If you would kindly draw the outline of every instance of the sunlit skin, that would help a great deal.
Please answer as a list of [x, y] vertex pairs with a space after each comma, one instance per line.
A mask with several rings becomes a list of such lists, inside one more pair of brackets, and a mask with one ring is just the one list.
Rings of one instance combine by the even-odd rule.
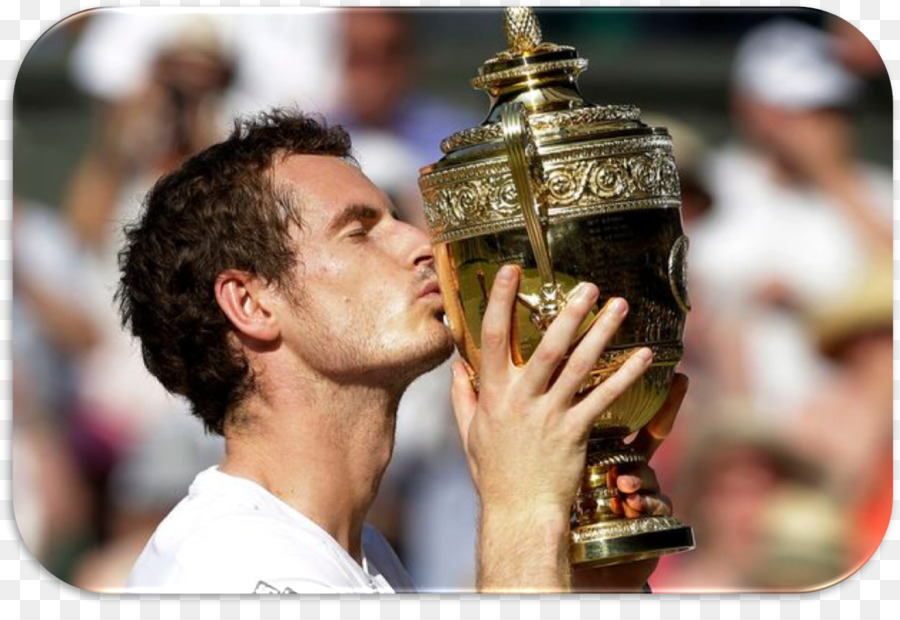
[[[303, 223], [293, 234], [297, 245], [297, 263], [288, 286], [277, 287], [236, 269], [221, 273], [215, 284], [216, 301], [233, 325], [233, 344], [246, 353], [258, 387], [225, 422], [226, 456], [219, 468], [224, 472], [253, 480], [317, 523], [360, 562], [362, 526], [392, 452], [397, 404], [411, 381], [449, 357], [453, 344], [445, 324], [429, 238], [420, 230], [394, 218], [388, 198], [353, 165], [333, 157], [300, 155], [277, 161], [270, 173], [275, 187], [291, 196]], [[547, 334], [529, 364], [521, 368], [500, 370], [509, 358], [509, 339], [486, 335], [485, 356], [497, 358], [497, 369], [485, 375], [479, 397], [458, 365], [454, 385], [455, 407], [481, 499], [484, 523], [518, 505], [520, 516], [535, 506], [531, 529], [507, 523], [497, 535], [481, 531], [481, 573], [495, 576], [481, 584], [487, 589], [565, 589], [570, 584], [564, 544], [568, 514], [583, 464], [587, 425], [643, 372], [650, 358], [638, 356], [576, 407], [567, 404], [580, 382], [578, 368], [589, 369], [627, 312], [627, 303], [612, 304], [572, 354], [579, 361], [548, 386], [548, 381], [560, 361], [549, 349], [567, 350], [596, 296], [596, 287], [585, 284], [583, 300], [568, 307]], [[657, 495], [653, 472], [646, 468], [623, 473], [615, 483], [623, 494], [625, 516], [670, 513], [668, 503]], [[511, 278], [497, 280], [488, 305], [487, 328], [508, 334], [519, 273], [514, 270]], [[509, 525], [523, 537], [552, 536], [553, 553], [544, 545], [523, 545], [536, 559], [510, 555], [504, 540]], [[619, 570], [607, 583], [623, 589], [640, 588], [653, 566], [650, 562]], [[679, 387], [659, 417], [657, 428], [667, 431], [684, 391]], [[643, 435], [640, 448], [650, 454], [658, 441]], [[484, 414], [488, 410], [514, 416], [497, 425], [502, 416]], [[552, 530], [545, 529], [543, 519], [552, 513]], [[533, 417], [517, 420], [522, 411], [534, 411]], [[540, 564], [540, 575], [522, 569]], [[471, 429], [481, 429], [474, 442]]]
[[215, 284], [218, 302], [235, 327], [235, 341], [246, 350], [260, 389], [244, 403], [236, 418], [244, 422], [225, 425], [226, 454], [221, 470], [254, 480], [319, 524], [359, 561], [361, 527], [393, 448], [395, 414], [399, 398], [412, 379], [446, 359], [453, 345], [442, 319], [442, 306], [436, 287], [429, 240], [422, 231], [392, 218], [389, 200], [353, 165], [328, 156], [291, 156], [272, 169], [274, 184], [294, 193], [304, 226], [295, 233], [299, 250], [292, 296], [236, 270], [223, 273]]
[[303, 214], [304, 230], [299, 233], [300, 259], [295, 275], [301, 304], [295, 315], [282, 322], [285, 346], [314, 367], [315, 371], [342, 384], [392, 385], [401, 390], [418, 375], [446, 359], [453, 346], [442, 320], [443, 310], [434, 268], [430, 242], [425, 232], [395, 219], [389, 198], [353, 165], [322, 156], [298, 156], [288, 159], [274, 174], [275, 183], [290, 183], [303, 188], [295, 195]]

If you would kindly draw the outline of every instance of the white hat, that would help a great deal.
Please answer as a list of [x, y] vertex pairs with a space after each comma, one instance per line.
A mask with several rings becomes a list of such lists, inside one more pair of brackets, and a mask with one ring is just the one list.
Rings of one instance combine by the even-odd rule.
[[859, 80], [842, 67], [836, 57], [833, 43], [827, 34], [811, 26], [795, 21], [780, 19], [765, 24], [754, 30], [742, 41], [736, 54], [733, 75], [735, 88], [767, 104], [793, 109], [805, 109], [842, 106], [851, 102], [859, 89]]

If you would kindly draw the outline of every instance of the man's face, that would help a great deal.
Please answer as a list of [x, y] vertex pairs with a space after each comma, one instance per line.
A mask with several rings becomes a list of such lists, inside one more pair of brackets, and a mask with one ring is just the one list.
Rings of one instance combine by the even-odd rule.
[[388, 197], [353, 166], [335, 157], [305, 155], [289, 157], [273, 169], [275, 185], [286, 184], [294, 190], [304, 226], [297, 234], [299, 261], [294, 271], [299, 305], [280, 314], [283, 344], [315, 370], [338, 381], [359, 382], [372, 386], [407, 382], [443, 361], [452, 352], [452, 339], [443, 322], [443, 307], [437, 286], [429, 240], [423, 232], [394, 218]]

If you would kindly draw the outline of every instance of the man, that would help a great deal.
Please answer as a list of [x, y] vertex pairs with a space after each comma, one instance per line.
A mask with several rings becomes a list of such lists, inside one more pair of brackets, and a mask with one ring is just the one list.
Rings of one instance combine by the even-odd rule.
[[[413, 585], [385, 540], [364, 521], [392, 452], [396, 406], [409, 382], [450, 356], [453, 345], [443, 317], [429, 240], [420, 230], [394, 219], [389, 201], [354, 165], [346, 132], [298, 115], [273, 112], [239, 126], [229, 139], [204, 151], [158, 182], [147, 198], [143, 216], [127, 233], [119, 295], [124, 321], [141, 342], [146, 365], [168, 390], [186, 397], [209, 431], [225, 435], [226, 456], [219, 466], [199, 474], [186, 497], [160, 525], [131, 572], [130, 587], [170, 592], [309, 592], [410, 590]], [[613, 377], [574, 405], [579, 384], [626, 313], [626, 303], [612, 301], [554, 380], [550, 381], [598, 294], [595, 286], [586, 284], [550, 328], [530, 364], [518, 368], [510, 362], [509, 335], [519, 272], [507, 266], [498, 278], [483, 322], [484, 368], [477, 397], [462, 363], [456, 364], [453, 390], [456, 414], [482, 504], [478, 586], [484, 590], [513, 589], [563, 590], [569, 587], [565, 541], [570, 509], [581, 474], [589, 424], [650, 364], [649, 349], [634, 355]], [[627, 514], [668, 513], [668, 505], [655, 495], [652, 473], [645, 469], [618, 478]], [[616, 573], [638, 587], [653, 565], [644, 563]], [[670, 421], [678, 399], [665, 409]]]
[[717, 328], [731, 333], [728, 383], [764, 415], [780, 423], [786, 410], [795, 410], [818, 392], [829, 370], [820, 361], [799, 314], [800, 308], [821, 305], [842, 294], [860, 278], [872, 254], [892, 248], [892, 180], [889, 172], [862, 161], [857, 153], [850, 111], [861, 84], [843, 65], [834, 39], [824, 31], [794, 20], [776, 19], [751, 30], [736, 51], [732, 75], [732, 111], [739, 139], [719, 149], [710, 160], [707, 180], [716, 211], [690, 230], [692, 283], [705, 292], [717, 317], [737, 317], [739, 324]]

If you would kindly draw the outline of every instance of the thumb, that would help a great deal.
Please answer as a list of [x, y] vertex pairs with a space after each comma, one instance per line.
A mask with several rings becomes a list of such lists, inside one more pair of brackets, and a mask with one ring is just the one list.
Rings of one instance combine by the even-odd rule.
[[455, 360], [452, 365], [453, 377], [451, 391], [451, 397], [454, 413], [464, 449], [468, 455], [467, 441], [469, 428], [477, 407], [477, 396], [473, 387], [466, 364], [461, 360]]
[[669, 435], [687, 391], [690, 382], [685, 374], [676, 373], [673, 380], [667, 399], [655, 416], [646, 426], [641, 429], [631, 444], [631, 448], [646, 456], [648, 461], [655, 451]]

